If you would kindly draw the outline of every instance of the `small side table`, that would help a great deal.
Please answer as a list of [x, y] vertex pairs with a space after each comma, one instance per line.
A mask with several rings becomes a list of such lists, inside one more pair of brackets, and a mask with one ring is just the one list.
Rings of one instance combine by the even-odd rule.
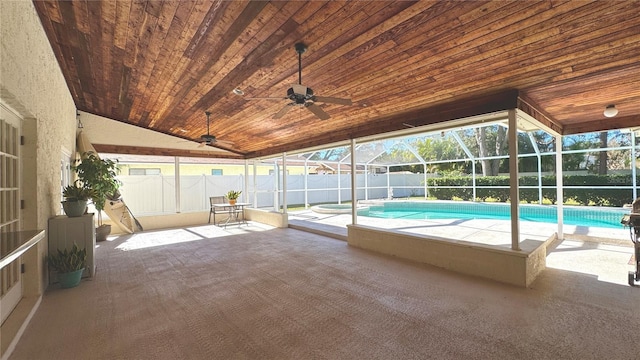
[[[244, 210], [246, 206], [250, 206], [250, 203], [237, 203], [233, 204], [225, 203], [219, 204], [212, 204], [213, 210], [213, 215], [214, 225], [227, 227], [225, 226], [234, 224], [243, 225], [241, 224], [249, 225], [245, 218]], [[216, 218], [216, 213], [225, 213], [228, 215], [225, 222], [216, 223], [215, 216]]]

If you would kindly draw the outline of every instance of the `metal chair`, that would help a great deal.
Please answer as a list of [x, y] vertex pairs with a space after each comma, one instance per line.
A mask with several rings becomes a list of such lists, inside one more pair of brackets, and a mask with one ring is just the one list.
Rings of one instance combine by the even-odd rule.
[[213, 204], [222, 204], [226, 203], [226, 201], [225, 196], [213, 196], [209, 198], [210, 200], [210, 210], [208, 223], [211, 223], [211, 216], [213, 213], [214, 226], [215, 224], [215, 220], [216, 208]]

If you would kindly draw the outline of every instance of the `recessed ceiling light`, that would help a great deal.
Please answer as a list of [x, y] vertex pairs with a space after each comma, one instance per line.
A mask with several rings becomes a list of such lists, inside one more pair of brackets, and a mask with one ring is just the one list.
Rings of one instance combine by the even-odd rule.
[[610, 104], [612, 105], [607, 105], [603, 113], [605, 117], [610, 117], [608, 118], [615, 117], [618, 113], [618, 111], [614, 104]]
[[234, 88], [232, 92], [237, 95], [244, 95], [244, 92], [239, 88]]

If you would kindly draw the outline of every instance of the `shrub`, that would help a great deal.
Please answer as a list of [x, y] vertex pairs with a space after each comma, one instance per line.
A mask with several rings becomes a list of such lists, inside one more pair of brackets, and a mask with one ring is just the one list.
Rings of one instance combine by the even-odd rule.
[[[583, 205], [611, 206], [617, 207], [633, 201], [631, 189], [601, 188], [606, 187], [619, 187], [632, 185], [632, 179], [630, 174], [616, 174], [614, 175], [564, 175], [563, 180], [563, 186], [580, 186], [585, 187], [575, 189], [565, 188], [563, 194], [564, 203], [571, 202]], [[456, 176], [452, 177], [429, 178], [427, 181], [429, 196], [441, 200], [451, 200], [455, 198], [469, 201], [473, 199], [472, 177], [468, 176]], [[476, 199], [484, 201], [489, 198], [503, 202], [510, 201], [509, 176], [496, 176], [492, 177], [476, 177]], [[546, 199], [553, 204], [557, 203], [556, 190], [556, 175], [546, 175], [541, 178], [543, 200]], [[540, 202], [538, 188], [522, 188], [520, 192], [520, 201], [534, 203]], [[538, 176], [522, 176], [519, 180], [519, 186], [538, 186]], [[640, 185], [640, 175], [635, 182]]]

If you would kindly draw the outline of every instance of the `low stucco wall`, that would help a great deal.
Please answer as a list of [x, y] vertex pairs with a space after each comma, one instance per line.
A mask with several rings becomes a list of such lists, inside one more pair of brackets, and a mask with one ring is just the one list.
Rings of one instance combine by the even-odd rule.
[[528, 241], [521, 251], [517, 251], [464, 241], [414, 235], [404, 233], [392, 230], [386, 230], [360, 225], [348, 225], [348, 245], [432, 265], [465, 274], [472, 275], [524, 287], [528, 287], [546, 266], [546, 246], [552, 239], [545, 242], [535, 241]]
[[[201, 212], [194, 212], [174, 214], [147, 216], [137, 216], [136, 218], [140, 223], [144, 230], [152, 230], [181, 227], [196, 226], [208, 224], [209, 214], [208, 210]], [[245, 215], [247, 220], [253, 221], [277, 227], [283, 228], [288, 226], [288, 220], [287, 216], [281, 213], [277, 212], [246, 208]], [[111, 234], [123, 234], [122, 230], [116, 225], [108, 219], [104, 219], [104, 223], [113, 225]], [[217, 213], [215, 219], [216, 223], [223, 222], [227, 219], [228, 214], [222, 213]], [[210, 221], [213, 223], [213, 216]]]
[[[206, 224], [208, 219], [208, 212], [191, 212], [187, 213], [160, 215], [136, 217], [142, 226], [144, 230], [153, 230], [170, 228], [194, 226]], [[112, 229], [111, 234], [122, 234], [123, 232], [119, 227], [109, 220], [105, 219], [104, 224], [112, 224]], [[216, 221], [220, 221], [217, 215]]]
[[288, 215], [278, 212], [272, 211], [268, 211], [257, 209], [252, 209], [248, 208], [244, 210], [248, 220], [254, 221], [269, 225], [280, 228], [284, 228], [288, 227]]

